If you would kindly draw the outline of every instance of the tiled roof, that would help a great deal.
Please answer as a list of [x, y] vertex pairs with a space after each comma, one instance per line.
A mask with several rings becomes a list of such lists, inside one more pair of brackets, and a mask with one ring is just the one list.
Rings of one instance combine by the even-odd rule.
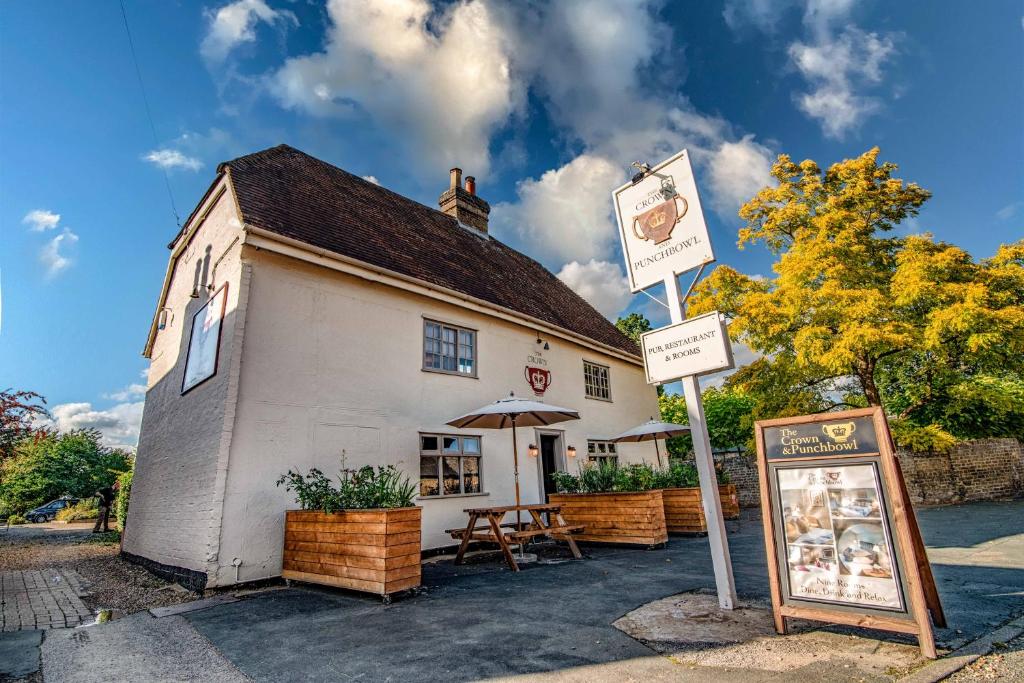
[[379, 267], [459, 292], [538, 319], [636, 356], [639, 352], [637, 345], [542, 265], [493, 238], [486, 239], [459, 226], [453, 217], [397, 194], [284, 144], [223, 163], [228, 169], [244, 221], [250, 225]]

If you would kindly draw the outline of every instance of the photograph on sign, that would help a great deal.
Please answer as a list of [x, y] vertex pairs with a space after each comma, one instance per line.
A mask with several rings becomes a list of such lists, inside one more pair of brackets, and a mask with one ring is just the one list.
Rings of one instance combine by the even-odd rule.
[[875, 463], [833, 464], [817, 467], [780, 467], [775, 470], [779, 502], [779, 528], [785, 536], [785, 571], [790, 597], [798, 599], [904, 612], [906, 608], [898, 575]]
[[635, 183], [627, 183], [612, 193], [631, 290], [636, 292], [662, 281], [668, 276], [681, 274], [714, 260], [712, 249], [689, 157], [685, 150], [653, 168]]
[[732, 368], [734, 363], [725, 323], [719, 313], [716, 311], [642, 334], [641, 340], [648, 383], [657, 384], [675, 381], [683, 377], [707, 374]]

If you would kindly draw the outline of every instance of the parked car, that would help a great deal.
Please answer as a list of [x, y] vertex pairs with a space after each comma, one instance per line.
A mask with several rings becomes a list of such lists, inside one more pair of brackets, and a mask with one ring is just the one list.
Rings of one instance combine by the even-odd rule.
[[25, 518], [30, 522], [34, 523], [52, 521], [58, 512], [66, 507], [74, 506], [80, 499], [68, 497], [62, 497], [36, 508], [25, 514]]

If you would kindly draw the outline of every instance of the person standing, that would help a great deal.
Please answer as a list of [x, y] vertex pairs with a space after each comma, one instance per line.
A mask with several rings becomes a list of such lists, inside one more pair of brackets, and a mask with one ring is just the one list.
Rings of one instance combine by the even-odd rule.
[[102, 524], [102, 532], [109, 532], [109, 519], [110, 511], [114, 501], [119, 484], [116, 480], [112, 486], [103, 487], [97, 490], [94, 495], [99, 498], [99, 515], [92, 533], [100, 533]]

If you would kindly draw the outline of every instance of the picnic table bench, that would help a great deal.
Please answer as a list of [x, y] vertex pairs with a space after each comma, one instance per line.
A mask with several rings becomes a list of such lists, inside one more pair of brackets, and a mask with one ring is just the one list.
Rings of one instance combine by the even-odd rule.
[[[455, 539], [461, 541], [454, 563], [461, 564], [466, 550], [470, 542], [475, 541], [496, 543], [501, 549], [505, 559], [512, 571], [520, 571], [509, 545], [509, 541], [520, 544], [534, 537], [547, 536], [560, 541], [565, 541], [576, 559], [581, 559], [582, 555], [572, 535], [583, 530], [583, 525], [568, 525], [562, 517], [559, 505], [545, 504], [533, 504], [464, 509], [469, 516], [467, 527], [445, 530]], [[504, 516], [511, 512], [529, 512], [532, 522], [520, 522], [517, 514], [517, 522], [503, 523]], [[484, 520], [485, 525], [477, 526], [479, 520]], [[548, 516], [548, 523], [543, 518], [545, 512]]]

